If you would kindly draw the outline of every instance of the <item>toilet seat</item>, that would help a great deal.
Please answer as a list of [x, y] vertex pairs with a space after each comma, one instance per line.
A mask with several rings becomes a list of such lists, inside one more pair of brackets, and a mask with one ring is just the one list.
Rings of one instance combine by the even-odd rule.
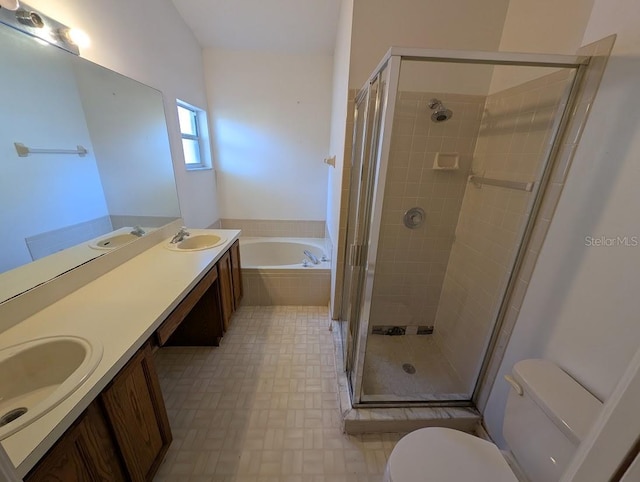
[[396, 445], [389, 458], [385, 472], [384, 482], [454, 482], [463, 481], [486, 482], [519, 482], [495, 444], [463, 432], [447, 428], [431, 427], [417, 430], [402, 438]]

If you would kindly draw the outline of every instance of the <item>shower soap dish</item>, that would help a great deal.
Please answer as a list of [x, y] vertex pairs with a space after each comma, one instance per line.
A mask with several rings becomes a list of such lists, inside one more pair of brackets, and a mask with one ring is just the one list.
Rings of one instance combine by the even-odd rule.
[[435, 156], [433, 167], [434, 170], [459, 170], [459, 153], [452, 153], [438, 152]]

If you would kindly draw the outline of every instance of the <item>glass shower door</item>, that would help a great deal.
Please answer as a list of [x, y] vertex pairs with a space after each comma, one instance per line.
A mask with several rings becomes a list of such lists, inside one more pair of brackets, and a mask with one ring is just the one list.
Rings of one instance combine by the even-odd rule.
[[386, 90], [374, 108], [359, 96], [360, 105], [370, 108], [364, 120], [357, 121], [351, 184], [342, 317], [348, 321], [347, 366], [355, 403], [471, 402], [477, 379], [534, 209], [575, 77], [576, 67], [491, 64], [487, 62], [403, 59], [392, 56], [387, 65]]
[[345, 366], [348, 376], [352, 373], [354, 355], [353, 350], [358, 333], [363, 283], [365, 273], [363, 260], [366, 259], [366, 246], [368, 240], [375, 156], [380, 120], [380, 106], [382, 91], [381, 84], [382, 72], [361, 91], [356, 99], [354, 119], [353, 146], [350, 179], [349, 212], [346, 237], [346, 254], [342, 294], [341, 315], [344, 345]]

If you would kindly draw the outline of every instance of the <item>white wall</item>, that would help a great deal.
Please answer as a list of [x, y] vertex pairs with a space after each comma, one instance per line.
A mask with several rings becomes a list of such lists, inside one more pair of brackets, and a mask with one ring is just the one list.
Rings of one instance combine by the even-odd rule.
[[353, 31], [349, 86], [360, 89], [390, 46], [454, 49], [496, 50], [500, 42], [503, 25], [509, 0], [492, 0], [480, 2], [469, 0], [446, 1], [424, 0], [354, 0]]
[[218, 171], [218, 183], [221, 218], [241, 219], [324, 220], [326, 215], [327, 196], [326, 167], [321, 160], [328, 156], [331, 100], [332, 57], [327, 55], [293, 54], [205, 49], [204, 56], [214, 150], [214, 163]]
[[94, 65], [76, 70], [78, 86], [91, 137], [108, 209], [110, 215], [127, 215], [173, 217], [180, 217], [169, 144], [161, 94], [144, 85]]
[[[608, 398], [640, 343], [640, 324], [636, 321], [640, 303], [636, 290], [640, 282], [640, 247], [587, 247], [585, 237], [640, 235], [636, 207], [640, 201], [637, 186], [640, 181], [640, 171], [637, 160], [640, 155], [640, 126], [637, 113], [640, 109], [637, 86], [640, 81], [640, 37], [637, 27], [640, 17], [640, 5], [631, 0], [596, 0], [582, 42], [587, 43], [616, 32], [618, 38], [580, 143], [565, 187], [536, 267], [500, 372], [505, 373], [518, 360], [530, 356], [551, 358], [603, 401]], [[485, 416], [492, 436], [499, 437], [506, 395], [505, 385], [498, 381], [491, 395]]]
[[[3, 31], [0, 62], [4, 67], [0, 84], [4, 93], [3, 100], [2, 128], [0, 133], [0, 222], [5, 228], [0, 240], [0, 273], [32, 261], [24, 238], [108, 215], [107, 208], [91, 141], [71, 64], [64, 62], [66, 56], [52, 47], [35, 43], [25, 36], [19, 37], [12, 31]], [[88, 150], [87, 156], [67, 155], [34, 155], [19, 157], [14, 147], [14, 142], [20, 142], [32, 148], [59, 149], [73, 149], [79, 144]]]
[[[336, 155], [335, 168], [328, 171], [328, 194], [326, 219], [328, 232], [332, 243], [331, 262], [332, 260], [331, 293], [335, 293], [336, 276], [341, 275], [337, 271], [337, 258], [340, 212], [342, 174], [345, 161], [344, 157], [347, 123], [347, 116], [349, 89], [349, 73], [352, 25], [353, 15], [353, 0], [342, 0], [333, 59], [333, 81], [329, 151], [331, 156]], [[333, 305], [334, 300], [332, 295], [331, 300]]]
[[[640, 33], [637, 28], [640, 17], [640, 4], [630, 0], [595, 0], [593, 12], [585, 33], [584, 44], [614, 33], [618, 36], [579, 148], [576, 154], [577, 163], [563, 194], [559, 211], [552, 227], [565, 226], [566, 234], [561, 238], [555, 233], [560, 249], [578, 249], [581, 259], [572, 282], [561, 305], [557, 324], [551, 334], [546, 353], [558, 361], [600, 398], [608, 397], [640, 343], [640, 325], [637, 321], [640, 303], [636, 288], [640, 285], [640, 246], [607, 248], [584, 247], [584, 236], [640, 236], [640, 225], [635, 207], [640, 204], [640, 168], [638, 164], [640, 153], [640, 99], [637, 94], [640, 81]], [[553, 253], [546, 253], [545, 261], [557, 260]]]
[[[580, 45], [592, 8], [593, 0], [565, 0], [560, 4], [555, 0], [538, 0], [534, 2], [527, 0], [510, 0], [499, 48], [500, 51], [564, 54], [573, 54]], [[508, 67], [497, 67], [492, 80], [491, 93], [498, 92], [507, 88], [536, 78], [539, 74], [536, 69], [527, 70], [521, 68], [516, 71]]]
[[178, 98], [203, 109], [207, 107], [203, 71], [201, 49], [193, 35], [177, 12], [170, 0], [138, 0], [131, 2], [124, 0], [116, 0], [101, 2], [88, 2], [81, 0], [30, 0], [30, 5], [66, 24], [85, 30], [91, 38], [92, 46], [82, 51], [83, 57], [151, 86], [163, 92], [171, 148], [182, 215], [187, 225], [193, 227], [206, 227], [218, 219], [215, 182], [215, 172], [211, 170], [191, 172], [185, 170], [175, 102]]

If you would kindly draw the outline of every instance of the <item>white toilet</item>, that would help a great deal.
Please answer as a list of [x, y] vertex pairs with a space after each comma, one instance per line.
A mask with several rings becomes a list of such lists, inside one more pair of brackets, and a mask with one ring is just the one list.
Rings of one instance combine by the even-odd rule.
[[[516, 482], [523, 479], [532, 482], [551, 482], [558, 481], [580, 442], [584, 438], [601, 409], [602, 403], [552, 362], [545, 360], [534, 359], [519, 361], [513, 368], [513, 376], [506, 377], [511, 386], [504, 417], [503, 434], [513, 457], [513, 471], [501, 452], [494, 444], [469, 434], [452, 429], [433, 427], [420, 429], [405, 436], [397, 443], [388, 460], [384, 478], [384, 482], [457, 482], [462, 481], [485, 482]], [[519, 472], [520, 479], [514, 474]]]

